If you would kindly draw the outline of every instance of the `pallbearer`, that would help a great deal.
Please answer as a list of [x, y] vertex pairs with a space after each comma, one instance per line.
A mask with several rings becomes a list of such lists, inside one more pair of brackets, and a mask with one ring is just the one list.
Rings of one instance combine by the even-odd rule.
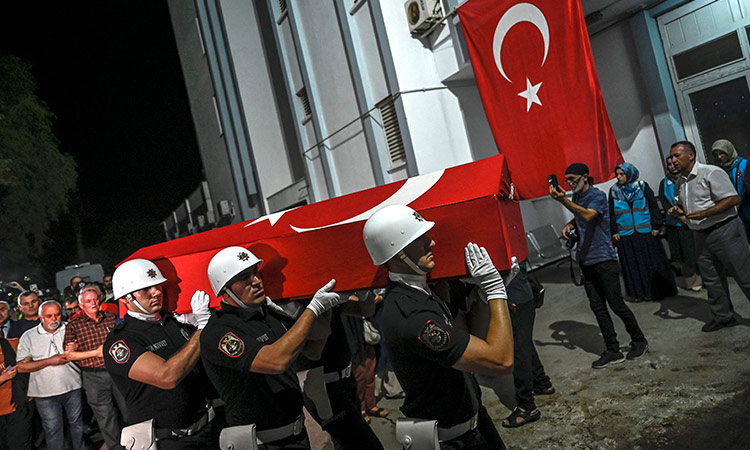
[[[433, 438], [431, 421], [437, 421], [437, 436], [441, 449], [505, 449], [504, 445], [482, 403], [480, 389], [473, 373], [496, 375], [510, 373], [513, 361], [513, 343], [504, 282], [484, 248], [470, 242], [465, 249], [465, 258], [471, 276], [480, 289], [481, 298], [489, 303], [490, 321], [486, 339], [481, 339], [456, 326], [447, 305], [431, 291], [425, 277], [435, 266], [432, 248], [436, 245], [427, 233], [435, 225], [409, 207], [396, 205], [383, 208], [370, 217], [364, 227], [364, 242], [375, 265], [385, 265], [389, 272], [389, 282], [385, 295], [383, 317], [383, 335], [395, 372], [406, 393], [406, 398], [401, 410], [408, 419], [397, 426], [397, 435], [403, 443], [407, 436], [416, 446]], [[415, 424], [410, 429], [403, 424]]]

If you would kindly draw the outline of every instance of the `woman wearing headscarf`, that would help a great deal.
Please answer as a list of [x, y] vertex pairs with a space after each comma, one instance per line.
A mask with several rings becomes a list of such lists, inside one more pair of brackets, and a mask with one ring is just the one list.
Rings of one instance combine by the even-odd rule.
[[663, 218], [653, 192], [646, 182], [639, 180], [639, 173], [636, 167], [629, 163], [623, 163], [614, 168], [617, 182], [610, 190], [609, 200], [610, 214], [610, 230], [617, 249], [622, 270], [627, 294], [636, 302], [646, 300], [659, 299], [677, 294], [677, 290], [674, 276], [663, 247], [657, 237], [663, 225]]
[[[702, 280], [698, 270], [692, 230], [683, 223], [684, 217], [680, 218], [673, 216], [665, 215], [665, 230], [670, 252], [671, 262], [679, 265], [681, 274], [684, 280], [685, 288], [697, 292], [702, 289]], [[676, 184], [679, 173], [670, 155], [666, 160], [667, 171], [666, 176], [659, 185], [659, 198], [662, 213], [668, 210], [677, 204]]]
[[712, 144], [712, 154], [718, 166], [722, 167], [728, 174], [733, 185], [738, 193], [740, 200], [739, 216], [742, 220], [749, 238], [750, 240], [750, 180], [748, 180], [746, 171], [748, 162], [745, 158], [738, 156], [737, 152], [733, 144], [729, 141], [725, 139], [719, 139]]

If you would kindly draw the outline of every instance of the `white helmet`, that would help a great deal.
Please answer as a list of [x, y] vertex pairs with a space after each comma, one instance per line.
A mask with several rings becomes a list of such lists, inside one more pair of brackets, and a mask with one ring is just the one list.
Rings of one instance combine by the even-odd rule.
[[113, 292], [116, 299], [121, 298], [135, 291], [161, 284], [167, 281], [157, 266], [151, 261], [144, 259], [134, 259], [125, 262], [118, 266], [112, 276]]
[[375, 265], [382, 265], [398, 254], [407, 246], [428, 231], [434, 226], [434, 222], [425, 220], [420, 214], [408, 206], [398, 205], [391, 205], [377, 211], [366, 221], [363, 232], [363, 236], [366, 247]]
[[216, 296], [219, 296], [230, 280], [243, 271], [263, 262], [250, 251], [242, 247], [236, 246], [231, 246], [223, 249], [214, 255], [208, 266], [208, 277], [212, 288]]

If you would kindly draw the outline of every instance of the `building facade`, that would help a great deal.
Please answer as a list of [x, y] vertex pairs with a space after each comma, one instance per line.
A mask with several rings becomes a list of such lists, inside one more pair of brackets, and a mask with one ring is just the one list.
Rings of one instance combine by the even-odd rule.
[[[495, 155], [496, 147], [480, 99], [456, 8], [463, 0], [417, 0], [434, 18], [416, 33], [412, 33], [404, 0], [168, 0], [168, 2], [207, 181], [163, 223], [168, 239], [310, 203]], [[712, 140], [729, 137], [743, 156], [750, 156], [748, 74], [750, 70], [750, 0], [583, 0], [593, 53], [606, 106], [623, 156], [641, 170], [641, 177], [654, 186], [664, 177], [664, 158], [671, 143], [687, 138], [698, 145], [699, 159], [706, 162]], [[521, 201], [526, 231], [551, 225], [558, 230], [570, 216], [548, 197]]]

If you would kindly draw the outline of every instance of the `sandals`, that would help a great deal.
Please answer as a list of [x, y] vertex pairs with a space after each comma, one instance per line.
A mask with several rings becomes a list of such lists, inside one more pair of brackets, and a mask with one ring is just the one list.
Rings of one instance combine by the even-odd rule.
[[542, 413], [536, 408], [530, 411], [524, 411], [520, 408], [516, 407], [508, 417], [502, 422], [502, 426], [506, 428], [513, 428], [522, 426], [540, 419]]
[[403, 399], [406, 397], [406, 393], [404, 391], [400, 391], [402, 392], [392, 395], [385, 395], [385, 398], [388, 399]]
[[363, 420], [368, 424], [372, 423], [370, 418], [367, 414], [366, 411], [362, 410], [361, 413]]
[[389, 411], [385, 409], [377, 407], [375, 407], [371, 409], [365, 413], [369, 416], [381, 418], [385, 418], [389, 415]]
[[532, 393], [536, 396], [551, 395], [555, 393], [556, 391], [554, 387], [552, 386], [547, 387], [549, 388], [534, 388]]

